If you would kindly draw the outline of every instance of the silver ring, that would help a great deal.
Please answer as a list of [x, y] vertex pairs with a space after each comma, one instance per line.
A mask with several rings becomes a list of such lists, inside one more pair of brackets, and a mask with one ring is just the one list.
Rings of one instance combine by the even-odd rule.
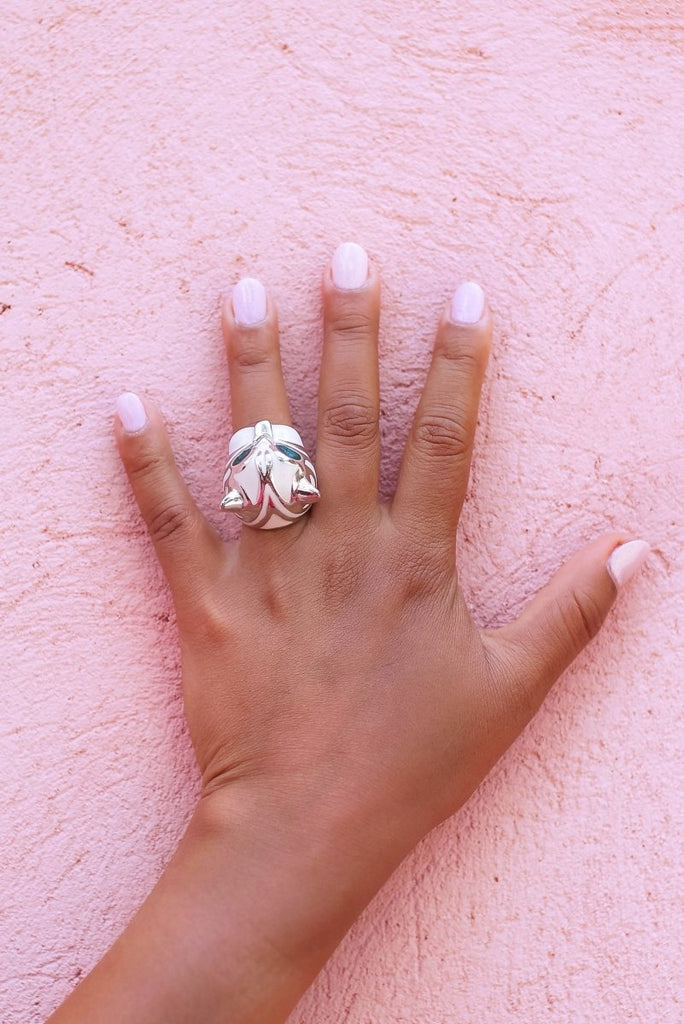
[[269, 529], [284, 527], [301, 518], [320, 497], [314, 465], [302, 444], [301, 436], [293, 427], [262, 420], [251, 426], [238, 429], [230, 438], [227, 463], [223, 481], [224, 496], [219, 506], [224, 510], [233, 513], [245, 524], [256, 528]]

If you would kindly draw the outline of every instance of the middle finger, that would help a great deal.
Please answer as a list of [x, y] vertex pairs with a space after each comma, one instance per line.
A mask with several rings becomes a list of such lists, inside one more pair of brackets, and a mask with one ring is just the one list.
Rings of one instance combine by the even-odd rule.
[[323, 279], [324, 339], [320, 376], [317, 448], [317, 469], [320, 481], [322, 498], [316, 510], [317, 515], [346, 516], [350, 509], [370, 509], [377, 506], [380, 457], [379, 412], [378, 333], [380, 309], [380, 284], [378, 272], [369, 264], [365, 251], [355, 243], [344, 243], [338, 247]]

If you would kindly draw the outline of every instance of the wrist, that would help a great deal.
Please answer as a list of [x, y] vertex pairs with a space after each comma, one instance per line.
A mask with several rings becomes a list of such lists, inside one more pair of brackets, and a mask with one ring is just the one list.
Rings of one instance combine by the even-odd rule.
[[239, 890], [244, 900], [244, 928], [251, 930], [255, 942], [263, 942], [305, 978], [305, 989], [355, 920], [418, 839], [404, 838], [380, 813], [374, 814], [349, 800], [316, 796], [290, 787], [279, 788], [256, 779], [244, 779], [209, 788], [202, 794], [187, 832], [195, 841], [215, 847], [225, 865], [225, 895], [234, 908], [235, 891]]

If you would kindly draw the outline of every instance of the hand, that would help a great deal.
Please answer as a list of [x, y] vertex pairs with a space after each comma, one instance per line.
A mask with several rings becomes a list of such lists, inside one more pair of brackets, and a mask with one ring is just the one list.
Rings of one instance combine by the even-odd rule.
[[[394, 498], [388, 505], [378, 502], [380, 453], [377, 345], [380, 308], [380, 277], [359, 246], [348, 244], [339, 248], [323, 279], [324, 334], [315, 461], [322, 498], [305, 517], [286, 528], [266, 531], [244, 527], [238, 541], [226, 544], [196, 506], [179, 474], [159, 410], [129, 394], [120, 400], [116, 439], [138, 503], [172, 591], [180, 638], [185, 709], [204, 786], [196, 818], [201, 835], [219, 835], [219, 852], [201, 872], [215, 879], [197, 933], [223, 898], [220, 920], [237, 919], [250, 952], [214, 1001], [204, 1004], [202, 1020], [223, 1020], [218, 1005], [231, 1005], [231, 1021], [281, 1020], [374, 892], [421, 837], [460, 807], [534, 713], [555, 680], [598, 631], [622, 583], [644, 559], [648, 545], [613, 531], [574, 555], [514, 622], [495, 630], [477, 629], [464, 602], [455, 557], [456, 530], [467, 486], [480, 395], [492, 334], [492, 316], [480, 286], [466, 282], [446, 306], [437, 329], [433, 358], [407, 443]], [[222, 311], [235, 429], [263, 419], [290, 424], [290, 411], [281, 373], [276, 310], [257, 281], [241, 281]], [[214, 923], [211, 941], [219, 964], [235, 963], [236, 940]], [[180, 1020], [200, 1018], [180, 1015], [180, 989], [169, 1000]], [[182, 887], [199, 886], [197, 872], [188, 870]]]
[[[316, 463], [322, 497], [307, 516], [287, 528], [269, 531], [244, 529], [237, 543], [225, 544], [193, 502], [176, 467], [159, 413], [147, 402], [148, 423], [129, 434], [118, 424], [118, 443], [133, 489], [173, 593], [181, 642], [186, 713], [206, 793], [225, 787], [250, 787], [289, 807], [299, 799], [314, 822], [343, 817], [364, 826], [379, 821], [403, 852], [461, 805], [533, 714], [554, 681], [599, 629], [617, 591], [605, 564], [624, 534], [608, 533], [575, 556], [514, 623], [497, 630], [477, 630], [464, 602], [455, 559], [456, 530], [467, 484], [481, 387], [492, 336], [492, 317], [480, 287], [464, 284], [439, 321], [431, 366], [406, 447], [395, 496], [389, 504], [378, 503], [380, 453], [377, 345], [380, 298], [379, 273], [357, 245], [339, 250], [323, 281], [325, 332], [321, 371]], [[267, 418], [276, 423], [292, 422], [281, 371], [276, 310], [258, 282], [243, 280], [223, 311], [234, 429]]]

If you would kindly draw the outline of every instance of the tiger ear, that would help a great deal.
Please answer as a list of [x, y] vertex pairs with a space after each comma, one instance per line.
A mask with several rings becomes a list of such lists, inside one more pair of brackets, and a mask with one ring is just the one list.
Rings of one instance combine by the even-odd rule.
[[223, 498], [220, 504], [221, 509], [228, 511], [236, 511], [242, 509], [245, 504], [243, 497], [237, 489], [230, 489]]
[[320, 492], [316, 486], [310, 481], [302, 476], [296, 483], [293, 489], [293, 500], [299, 503], [304, 504], [314, 503], [320, 499]]

